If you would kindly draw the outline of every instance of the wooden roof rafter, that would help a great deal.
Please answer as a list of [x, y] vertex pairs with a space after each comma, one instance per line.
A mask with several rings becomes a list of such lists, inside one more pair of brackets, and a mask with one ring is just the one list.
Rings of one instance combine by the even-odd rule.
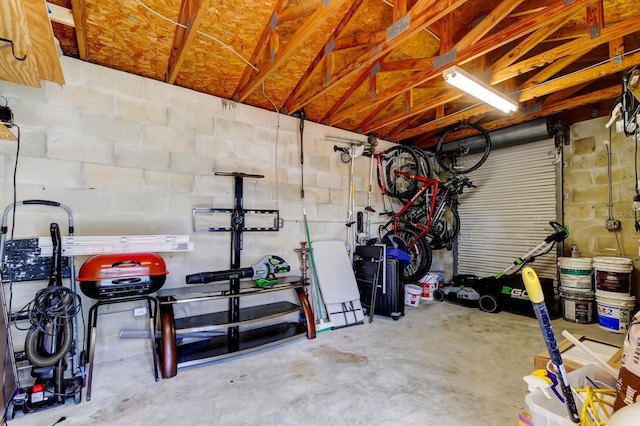
[[333, 75], [331, 81], [316, 89], [304, 93], [300, 90], [293, 93], [285, 103], [287, 110], [294, 111], [307, 104], [336, 86], [363, 67], [369, 66], [379, 60], [382, 56], [387, 54], [418, 33], [463, 5], [468, 0], [454, 0], [450, 3], [436, 0], [418, 0], [407, 14], [408, 27], [390, 40], [375, 45]]
[[86, 15], [85, 0], [71, 0], [72, 9], [71, 9], [75, 25], [75, 33], [77, 42], [79, 58], [83, 60], [88, 60], [89, 56], [87, 42], [87, 32]]
[[[544, 15], [534, 15], [528, 16], [519, 21], [496, 33], [486, 37], [469, 47], [456, 52], [456, 59], [455, 64], [460, 65], [467, 63], [526, 35], [544, 26], [550, 19], [554, 20], [573, 15], [587, 4], [590, 0], [576, 0], [572, 3], [567, 4], [563, 1], [559, 1], [548, 7]], [[419, 72], [388, 88], [375, 99], [371, 100], [366, 100], [349, 108], [339, 112], [329, 119], [328, 125], [334, 125], [363, 109], [374, 105], [388, 98], [397, 96], [408, 90], [437, 77], [441, 76], [441, 69], [436, 69], [433, 65]]]
[[[489, 122], [483, 122], [482, 126], [485, 130], [490, 131], [517, 124], [537, 118], [547, 116], [571, 109], [586, 103], [593, 103], [617, 97], [620, 93], [620, 86], [614, 86], [603, 89], [579, 96], [574, 96], [564, 100], [549, 102], [546, 101], [542, 102], [540, 110], [532, 113], [527, 113], [517, 112], [512, 116]], [[417, 136], [426, 132], [437, 130], [443, 127], [443, 121], [435, 120], [418, 128], [410, 129], [396, 135], [393, 141], [398, 141]], [[473, 116], [478, 116], [484, 114], [485, 105], [480, 105], [467, 111], [463, 111], [449, 115], [444, 124], [450, 125]]]
[[467, 48], [480, 40], [485, 36], [517, 7], [517, 6], [525, 0], [504, 0], [486, 16], [460, 40], [452, 47], [457, 50], [461, 50]]
[[[310, 77], [318, 65], [322, 63], [326, 56], [331, 53], [327, 47], [321, 50], [312, 61], [292, 91], [293, 94], [305, 87], [308, 83]], [[336, 27], [329, 39], [330, 40], [337, 40], [343, 32], [345, 28], [362, 4], [364, 0], [355, 0]], [[348, 91], [350, 95], [355, 89], [355, 87], [352, 91]], [[339, 108], [342, 104], [339, 99]], [[335, 43], [333, 49], [335, 51]], [[286, 100], [285, 102], [285, 110], [286, 108]], [[346, 100], [345, 96], [342, 97]]]
[[[277, 0], [273, 8], [268, 22], [263, 29], [254, 49], [251, 56], [248, 61], [252, 64], [256, 64], [260, 56], [269, 44], [270, 42], [270, 35], [273, 30], [279, 21], [280, 17], [280, 11], [287, 0]], [[242, 75], [235, 89], [233, 99], [238, 102], [238, 93], [249, 81], [254, 70], [251, 66], [247, 65], [244, 70]]]
[[174, 84], [181, 67], [190, 48], [198, 33], [198, 29], [210, 6], [212, 0], [182, 0], [178, 19], [175, 33], [171, 50], [169, 57], [167, 69], [165, 76], [165, 83]]
[[600, 30], [600, 35], [593, 39], [590, 34], [583, 34], [583, 36], [534, 56], [521, 61], [506, 68], [500, 70], [496, 70], [492, 75], [491, 84], [493, 84], [504, 81], [519, 75], [544, 66], [556, 60], [585, 50], [589, 50], [599, 45], [627, 35], [637, 31], [637, 18], [631, 18], [606, 27]]
[[287, 42], [285, 46], [277, 52], [270, 63], [261, 67], [259, 72], [252, 77], [247, 84], [242, 87], [237, 93], [237, 100], [241, 102], [245, 101], [250, 94], [259, 87], [264, 80], [273, 72], [274, 72], [301, 47], [300, 46], [313, 35], [315, 30], [327, 19], [334, 10], [339, 8], [348, 0], [330, 0], [328, 4], [324, 5], [316, 10], [292, 36]]

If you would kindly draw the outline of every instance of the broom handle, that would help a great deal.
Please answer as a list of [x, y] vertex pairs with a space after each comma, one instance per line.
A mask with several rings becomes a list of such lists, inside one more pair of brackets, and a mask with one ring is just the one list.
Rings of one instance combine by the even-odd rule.
[[309, 255], [313, 277], [315, 284], [315, 289], [317, 306], [320, 320], [324, 320], [325, 315], [323, 305], [319, 291], [319, 282], [317, 274], [313, 251], [310, 236], [307, 218], [305, 209], [303, 209], [303, 214], [307, 243], [309, 247]]

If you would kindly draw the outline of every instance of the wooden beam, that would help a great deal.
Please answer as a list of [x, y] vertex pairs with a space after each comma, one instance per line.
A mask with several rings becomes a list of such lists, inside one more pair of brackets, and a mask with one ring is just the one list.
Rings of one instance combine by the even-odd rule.
[[182, 0], [180, 11], [177, 22], [182, 25], [176, 26], [173, 42], [169, 57], [167, 69], [165, 76], [165, 82], [169, 84], [174, 84], [190, 48], [198, 33], [198, 29], [210, 6], [210, 0]]
[[378, 122], [363, 126], [363, 133], [368, 133], [410, 117], [418, 115], [461, 98], [466, 94], [463, 92], [451, 89], [432, 98], [428, 101], [418, 105], [413, 106], [410, 111], [403, 110]]
[[[280, 9], [287, 0], [277, 0], [273, 8], [269, 19], [263, 28], [262, 32], [248, 61], [250, 63], [255, 65], [262, 53], [269, 43], [271, 33], [276, 27], [278, 22]], [[251, 66], [247, 65], [234, 91], [234, 95], [233, 100], [238, 101], [238, 91], [248, 83], [254, 70]]]
[[565, 18], [559, 19], [552, 23], [534, 32], [519, 43], [505, 55], [494, 63], [491, 68], [493, 71], [502, 69], [511, 65], [539, 44], [551, 34], [561, 27], [566, 24], [566, 20]]
[[569, 55], [554, 62], [543, 69], [538, 73], [530, 78], [521, 85], [521, 89], [532, 87], [542, 83], [550, 79], [568, 66], [579, 59], [589, 52], [587, 51], [583, 51], [573, 55]]
[[407, 1], [405, 0], [393, 0], [393, 22], [397, 21], [406, 15], [407, 11]]
[[[563, 1], [559, 1], [546, 9], [546, 13], [542, 16], [536, 15], [529, 16], [497, 33], [487, 37], [472, 46], [457, 53], [457, 59], [455, 63], [459, 65], [467, 63], [542, 27], [550, 20], [554, 20], [573, 15], [577, 10], [585, 6], [591, 0], [576, 0], [567, 4]], [[427, 81], [441, 76], [441, 69], [435, 69], [432, 65], [379, 93], [375, 100], [365, 100], [349, 108], [339, 112], [329, 119], [328, 125], [334, 125], [365, 108], [369, 107], [390, 97], [394, 97]]]
[[57, 4], [47, 2], [47, 6], [49, 10], [49, 17], [52, 23], [54, 22], [71, 27], [75, 27], [75, 23], [71, 9], [56, 5]]
[[520, 92], [519, 98], [520, 102], [527, 100], [536, 98], [566, 88], [580, 84], [594, 81], [601, 77], [625, 70], [631, 67], [640, 65], [640, 52], [628, 55], [624, 57], [621, 63], [617, 64], [612, 60], [600, 65], [567, 75], [536, 86], [525, 89]]
[[4, 124], [0, 124], [0, 140], [4, 140], [17, 141], [16, 137]]
[[600, 36], [594, 39], [588, 34], [542, 53], [527, 59], [521, 61], [509, 67], [494, 72], [491, 79], [491, 85], [522, 74], [543, 66], [554, 61], [569, 55], [572, 55], [585, 50], [590, 50], [602, 44], [638, 31], [638, 19], [634, 17], [602, 29], [600, 32]]
[[359, 34], [355, 36], [338, 38], [335, 40], [334, 51], [338, 51], [342, 50], [367, 47], [382, 42], [386, 37], [386, 31], [379, 31], [375, 32], [363, 34]]
[[23, 0], [23, 4], [25, 9], [31, 45], [31, 53], [35, 58], [38, 70], [39, 79], [54, 82], [62, 85], [65, 84], [64, 76], [57, 49], [51, 24], [45, 0]]
[[80, 59], [85, 60], [89, 60], [87, 31], [85, 0], [71, 0], [72, 9], [72, 14], [74, 19], [76, 38], [78, 46], [78, 51]]
[[269, 74], [276, 71], [283, 63], [299, 50], [306, 41], [315, 34], [315, 30], [322, 25], [325, 21], [335, 10], [340, 8], [347, 0], [332, 0], [326, 5], [316, 10], [292, 36], [286, 43], [284, 48], [279, 51], [271, 63], [262, 67], [258, 73], [238, 92], [238, 102], [244, 102], [250, 94], [259, 87]]
[[455, 44], [454, 48], [457, 50], [462, 50], [476, 43], [481, 39], [507, 16], [524, 0], [503, 0], [500, 4], [493, 8], [491, 12], [481, 20], [478, 24], [465, 34], [463, 38]]
[[406, 130], [402, 132], [392, 136], [392, 140], [397, 142], [398, 141], [410, 138], [431, 131], [436, 130], [450, 126], [461, 121], [464, 121], [496, 110], [488, 104], [482, 104], [472, 108], [468, 108], [445, 116], [411, 129]]
[[[344, 29], [361, 6], [364, 0], [355, 0], [350, 7], [334, 30], [333, 33], [329, 39], [328, 45], [317, 54], [290, 94], [285, 102], [285, 110], [288, 103], [294, 99], [297, 93], [305, 88], [313, 72], [326, 55], [335, 50], [335, 44], [332, 50], [330, 47], [331, 43], [340, 37], [343, 33]], [[364, 78], [371, 68], [369, 67], [366, 71], [361, 74], [361, 77]], [[340, 106], [347, 99], [343, 97], [342, 102], [337, 102]], [[330, 79], [330, 75], [325, 77], [325, 79]], [[364, 80], [360, 80], [359, 85]], [[352, 93], [355, 89], [348, 92]], [[294, 112], [297, 110], [288, 110]]]
[[362, 130], [366, 125], [376, 117], [390, 105], [393, 101], [393, 99], [388, 99], [388, 100], [377, 105], [377, 107], [363, 119], [358, 128], [361, 129], [362, 133], [364, 133]]
[[324, 1], [320, 0], [306, 0], [296, 4], [283, 7], [278, 11], [278, 24], [280, 25], [287, 22], [294, 21], [306, 18], [313, 14], [318, 8], [322, 7]]
[[348, 89], [344, 91], [342, 95], [327, 111], [319, 122], [323, 123], [343, 105], [360, 86], [371, 74], [371, 68], [363, 70], [361, 74], [355, 82]]
[[[579, 107], [586, 104], [599, 102], [610, 99], [614, 99], [620, 95], [620, 86], [614, 86], [583, 95], [556, 102], [543, 102], [540, 111], [528, 114], [522, 114], [520, 111], [507, 118], [482, 123], [482, 127], [488, 131], [492, 131], [535, 119], [548, 116]], [[415, 131], [419, 128], [412, 129], [399, 134], [391, 139], [396, 142], [405, 139], [445, 127], [435, 121], [418, 127], [425, 132]], [[459, 120], [447, 120], [452, 124]], [[419, 145], [424, 148], [426, 145]]]
[[468, 0], [456, 0], [450, 5], [446, 1], [428, 0], [418, 0], [407, 14], [409, 21], [409, 27], [391, 39], [374, 46], [344, 67], [333, 76], [330, 82], [326, 82], [322, 87], [311, 90], [294, 92], [285, 104], [287, 110], [294, 111], [305, 105], [330, 90], [363, 67], [368, 67], [418, 33], [428, 26], [434, 23], [464, 4]]
[[572, 96], [576, 93], [583, 89], [591, 84], [590, 82], [580, 84], [564, 89], [555, 92], [550, 94], [544, 98], [544, 103], [553, 103], [564, 100]]

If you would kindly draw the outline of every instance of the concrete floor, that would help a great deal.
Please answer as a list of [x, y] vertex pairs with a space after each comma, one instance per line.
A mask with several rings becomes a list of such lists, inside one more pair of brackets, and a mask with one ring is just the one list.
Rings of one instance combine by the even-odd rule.
[[[375, 322], [321, 333], [316, 340], [300, 339], [272, 348], [206, 365], [179, 370], [177, 377], [153, 382], [151, 354], [96, 364], [94, 374], [92, 400], [75, 405], [70, 399], [65, 405], [15, 418], [8, 423], [12, 426], [36, 425], [52, 426], [62, 418], [60, 425], [334, 425], [515, 425], [526, 394], [526, 385], [521, 378], [533, 369], [533, 356], [546, 347], [535, 318], [505, 312], [490, 314], [456, 304], [431, 302], [407, 308], [405, 317], [397, 321], [375, 316]], [[563, 329], [618, 344], [625, 336], [604, 330], [595, 325], [575, 324], [560, 319], [552, 321], [557, 337]]]

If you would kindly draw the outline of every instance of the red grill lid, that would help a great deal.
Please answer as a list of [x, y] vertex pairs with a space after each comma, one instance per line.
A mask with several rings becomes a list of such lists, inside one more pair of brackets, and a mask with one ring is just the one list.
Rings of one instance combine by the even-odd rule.
[[78, 274], [77, 281], [97, 281], [150, 276], [150, 277], [167, 275], [168, 273], [164, 260], [158, 255], [154, 253], [128, 253], [124, 254], [107, 254], [95, 255], [83, 263]]

